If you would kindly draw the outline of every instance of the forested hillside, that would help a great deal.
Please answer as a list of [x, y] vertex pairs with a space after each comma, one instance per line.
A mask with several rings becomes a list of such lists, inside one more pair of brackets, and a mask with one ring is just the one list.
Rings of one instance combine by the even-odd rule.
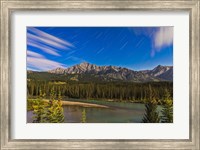
[[57, 82], [35, 81], [28, 81], [28, 95], [31, 96], [37, 96], [39, 95], [39, 91], [42, 90], [48, 97], [51, 90], [52, 89], [54, 89], [57, 94], [60, 90], [62, 96], [69, 98], [93, 99], [110, 99], [118, 101], [126, 101], [141, 102], [145, 102], [149, 97], [150, 89], [153, 94], [153, 98], [159, 102], [159, 104], [162, 100], [166, 90], [169, 91], [171, 98], [173, 95], [173, 83], [171, 82], [151, 82], [141, 83], [119, 82], [78, 82], [74, 81], [68, 82]]
[[51, 90], [54, 89], [56, 93], [61, 92], [61, 95], [67, 98], [88, 99], [104, 99], [115, 101], [145, 102], [146, 100], [150, 98], [150, 93], [152, 93], [151, 99], [155, 99], [158, 103], [162, 103], [163, 96], [167, 90], [170, 94], [171, 99], [173, 95], [173, 82], [171, 81], [173, 78], [173, 67], [159, 65], [152, 70], [138, 71], [134, 71], [126, 68], [111, 66], [97, 66], [92, 64], [86, 63], [82, 63], [66, 69], [60, 68], [46, 72], [42, 72], [28, 71], [27, 77], [28, 83], [28, 96], [38, 96], [41, 89], [48, 97]]

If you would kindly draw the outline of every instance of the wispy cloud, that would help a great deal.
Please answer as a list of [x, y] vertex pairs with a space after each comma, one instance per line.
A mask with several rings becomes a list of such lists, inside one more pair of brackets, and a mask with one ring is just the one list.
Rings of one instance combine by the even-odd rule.
[[65, 65], [58, 62], [54, 61], [44, 58], [28, 57], [27, 58], [28, 67], [30, 68], [34, 68], [33, 67], [38, 69], [39, 70], [46, 70], [44, 71], [54, 69], [58, 67], [65, 67]]
[[160, 27], [158, 31], [156, 33], [154, 38], [154, 42], [155, 48], [157, 48], [159, 50], [164, 47], [166, 46], [170, 46], [173, 42], [173, 27]]
[[28, 50], [27, 51], [27, 56], [31, 57], [44, 58], [44, 56], [38, 53]]
[[154, 57], [157, 52], [159, 52], [164, 48], [173, 44], [173, 27], [160, 27], [158, 31], [156, 32], [155, 33], [153, 37], [153, 46], [151, 52], [151, 57]]
[[27, 30], [28, 31], [27, 36], [27, 45], [30, 46], [37, 48], [43, 51], [48, 54], [56, 56], [60, 56], [59, 51], [62, 50], [67, 50], [74, 47], [74, 45], [69, 42], [65, 40], [63, 40], [57, 37], [44, 32], [36, 28], [32, 27], [28, 27]]
[[145, 27], [141, 28], [130, 28], [128, 29], [134, 33], [134, 34], [138, 36], [143, 35], [144, 37], [140, 40], [138, 42], [135, 47], [135, 48], [139, 48], [142, 45], [145, 38], [149, 38], [151, 40], [152, 46], [151, 45], [152, 49], [151, 51], [150, 49], [150, 53], [151, 57], [154, 57], [156, 53], [162, 51], [163, 48], [169, 46], [173, 44], [173, 27]]
[[61, 44], [51, 40], [47, 39], [34, 35], [30, 33], [27, 33], [27, 38], [30, 40], [36, 41], [44, 44], [52, 46], [56, 48], [61, 48], [62, 49], [67, 48], [67, 47]]
[[60, 45], [64, 45], [70, 47], [74, 47], [74, 45], [67, 41], [63, 40], [59, 38], [49, 34], [36, 28], [32, 27], [28, 27], [27, 29], [29, 29], [27, 30], [35, 34], [40, 37], [53, 42], [59, 43]]
[[32, 51], [28, 50], [27, 51], [27, 68], [30, 70], [35, 70], [39, 71], [43, 70], [44, 71], [57, 68], [58, 67], [67, 67], [63, 64], [52, 60], [46, 58], [42, 55]]
[[47, 53], [48, 54], [50, 54], [55, 56], [59, 56], [61, 55], [57, 52], [55, 51], [58, 51], [50, 47], [36, 42], [32, 40], [28, 40], [27, 43], [28, 45], [39, 49]]

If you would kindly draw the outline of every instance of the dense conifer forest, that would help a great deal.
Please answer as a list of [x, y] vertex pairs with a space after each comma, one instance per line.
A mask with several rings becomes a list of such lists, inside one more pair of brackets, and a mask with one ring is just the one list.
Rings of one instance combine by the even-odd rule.
[[50, 93], [51, 89], [54, 89], [56, 93], [62, 92], [61, 93], [62, 96], [67, 98], [86, 99], [109, 99], [117, 101], [125, 101], [140, 102], [144, 102], [148, 99], [149, 99], [151, 95], [149, 93], [150, 88], [151, 88], [154, 98], [159, 104], [162, 103], [162, 99], [164, 99], [165, 91], [169, 91], [169, 94], [172, 99], [173, 93], [173, 83], [171, 82], [148, 82], [144, 83], [122, 82], [78, 82], [74, 81], [68, 82], [62, 82], [32, 81], [28, 81], [27, 88], [27, 93], [29, 97], [37, 96], [39, 95], [39, 91], [41, 90], [47, 94], [46, 96], [50, 96], [51, 95], [47, 95]]

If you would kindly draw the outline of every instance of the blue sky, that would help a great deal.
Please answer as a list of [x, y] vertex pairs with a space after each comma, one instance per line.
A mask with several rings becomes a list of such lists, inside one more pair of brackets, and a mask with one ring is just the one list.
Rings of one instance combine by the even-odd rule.
[[102, 66], [103, 65], [112, 65], [117, 66], [126, 67], [133, 70], [139, 70], [152, 69], [158, 65], [173, 65], [173, 27], [27, 27], [27, 69], [30, 70], [44, 71], [54, 69], [58, 67], [65, 68], [84, 62], [88, 62], [94, 64]]

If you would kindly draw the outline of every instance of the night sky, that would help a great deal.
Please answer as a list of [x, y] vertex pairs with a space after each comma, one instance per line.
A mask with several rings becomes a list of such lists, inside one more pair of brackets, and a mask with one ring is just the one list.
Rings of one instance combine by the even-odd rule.
[[141, 70], [152, 69], [158, 65], [173, 65], [173, 27], [27, 27], [27, 69], [30, 70], [44, 71], [54, 69], [58, 67], [65, 68], [78, 64], [82, 62], [87, 62], [98, 65], [109, 65], [125, 67], [134, 70]]

